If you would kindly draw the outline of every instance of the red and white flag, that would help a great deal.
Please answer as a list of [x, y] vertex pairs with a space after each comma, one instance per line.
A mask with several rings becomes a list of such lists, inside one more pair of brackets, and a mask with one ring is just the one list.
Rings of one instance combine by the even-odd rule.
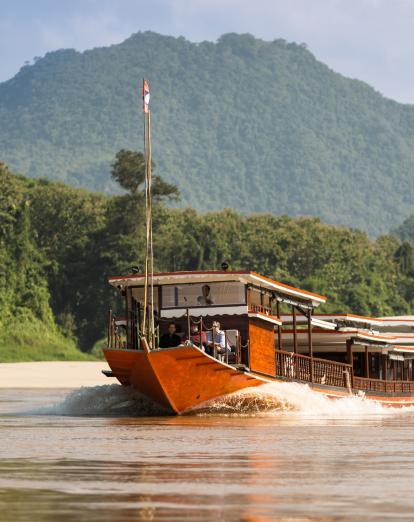
[[143, 82], [142, 93], [143, 103], [143, 107], [144, 113], [148, 113], [149, 109], [150, 93], [149, 86], [147, 80], [144, 79]]

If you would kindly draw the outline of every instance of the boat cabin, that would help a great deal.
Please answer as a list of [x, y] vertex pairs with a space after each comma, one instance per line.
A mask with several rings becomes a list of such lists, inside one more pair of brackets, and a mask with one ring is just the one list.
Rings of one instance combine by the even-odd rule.
[[[109, 282], [121, 292], [125, 303], [124, 315], [116, 317], [110, 312], [108, 327], [108, 347], [140, 351], [144, 324], [153, 318], [154, 334], [149, 344], [151, 350], [161, 350], [191, 344], [224, 363], [264, 377], [278, 378], [331, 386], [383, 392], [414, 391], [414, 318], [373, 318], [350, 314], [316, 314], [315, 309], [326, 301], [325, 297], [281, 283], [251, 271], [231, 271], [224, 270], [157, 273], [152, 278], [152, 286], [148, 287], [147, 310], [144, 310], [145, 294], [145, 275], [137, 274], [109, 278]], [[160, 343], [173, 322], [176, 342], [171, 346]], [[221, 345], [216, 341], [219, 334]]]
[[[156, 273], [153, 277], [153, 291], [149, 290], [149, 300], [153, 307], [156, 326], [156, 335], [153, 343], [155, 349], [159, 349], [159, 339], [166, 333], [169, 324], [173, 322], [183, 343], [196, 339], [196, 343], [204, 350], [213, 335], [213, 323], [219, 322], [221, 331], [224, 332], [226, 348], [220, 357], [228, 364], [243, 365], [253, 371], [274, 376], [276, 372], [275, 348], [282, 349], [283, 343], [282, 335], [281, 306], [287, 307], [305, 318], [309, 326], [309, 334], [311, 343], [311, 322], [314, 309], [325, 301], [324, 297], [273, 280], [251, 271], [209, 271], [193, 272]], [[136, 274], [128, 276], [109, 278], [110, 284], [119, 289], [125, 300], [125, 318], [110, 318], [114, 326], [108, 338], [115, 344], [121, 337], [118, 331], [122, 325], [126, 330], [121, 342], [126, 349], [140, 349], [139, 342], [144, 315], [144, 275]], [[194, 326], [198, 327], [198, 335], [193, 335]]]

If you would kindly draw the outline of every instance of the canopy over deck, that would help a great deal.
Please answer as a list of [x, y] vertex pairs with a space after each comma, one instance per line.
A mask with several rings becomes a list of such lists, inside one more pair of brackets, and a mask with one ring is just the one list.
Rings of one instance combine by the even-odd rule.
[[[354, 351], [363, 351], [363, 347], [369, 345], [372, 351], [379, 351], [384, 353], [393, 348], [398, 339], [390, 334], [378, 334], [370, 332], [366, 330], [353, 328], [342, 328], [339, 330], [331, 331], [324, 329], [315, 328], [313, 331], [313, 347], [316, 352], [344, 352], [346, 348], [346, 342], [351, 339], [355, 346]], [[297, 330], [298, 347], [301, 353], [308, 351], [308, 339], [306, 330]], [[284, 344], [289, 347], [293, 347], [293, 330], [284, 331]]]
[[404, 346], [396, 345], [393, 347], [394, 351], [399, 352], [406, 353], [410, 353], [414, 354], [414, 346]]
[[412, 333], [406, 333], [390, 331], [389, 334], [390, 335], [394, 336], [395, 342], [396, 344], [403, 345], [413, 345], [414, 343], [414, 334]]
[[380, 320], [385, 324], [392, 325], [414, 325], [414, 315], [407, 315], [403, 316], [389, 316], [377, 318]]
[[[293, 287], [266, 277], [251, 271], [185, 271], [181, 272], [171, 272], [155, 273], [153, 277], [153, 285], [161, 285], [203, 283], [207, 284], [211, 283], [236, 281], [245, 284], [259, 287], [275, 293], [276, 297], [281, 296], [287, 296], [315, 307], [326, 301], [326, 297]], [[116, 287], [121, 287], [142, 286], [144, 283], [145, 274], [132, 274], [134, 275], [109, 277], [107, 282]]]
[[385, 331], [402, 332], [414, 332], [414, 316], [410, 315], [402, 316], [382, 317], [378, 319], [381, 321], [381, 330]]
[[[312, 323], [316, 326], [328, 329], [346, 327], [365, 328], [369, 330], [373, 329], [375, 327], [379, 328], [384, 322], [380, 319], [352, 314], [344, 313], [342, 314], [314, 314], [312, 318]], [[281, 316], [283, 324], [293, 324], [293, 318], [292, 314], [285, 314]], [[295, 321], [298, 325], [307, 323], [307, 318], [298, 314]]]

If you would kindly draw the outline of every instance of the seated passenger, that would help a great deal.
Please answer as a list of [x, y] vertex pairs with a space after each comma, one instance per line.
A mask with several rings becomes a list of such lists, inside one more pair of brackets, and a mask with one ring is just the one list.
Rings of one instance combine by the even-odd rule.
[[159, 343], [159, 347], [161, 348], [176, 347], [180, 345], [181, 343], [181, 338], [177, 335], [176, 331], [176, 327], [175, 323], [171, 322], [168, 326], [168, 332], [163, 334], [160, 339]]
[[225, 332], [220, 329], [220, 324], [218, 321], [214, 321], [212, 331], [208, 331], [207, 338], [208, 352], [210, 355], [214, 355], [214, 348], [216, 353], [220, 355], [224, 355], [226, 351], [231, 354], [231, 348], [226, 340]]
[[209, 285], [203, 285], [202, 288], [202, 295], [197, 297], [197, 303], [200, 305], [210, 305], [214, 304], [214, 303], [211, 296], [211, 290]]
[[203, 349], [205, 349], [205, 348], [207, 344], [207, 336], [205, 331], [201, 332], [199, 330], [198, 325], [193, 324], [191, 327], [190, 336], [190, 340], [196, 345]]

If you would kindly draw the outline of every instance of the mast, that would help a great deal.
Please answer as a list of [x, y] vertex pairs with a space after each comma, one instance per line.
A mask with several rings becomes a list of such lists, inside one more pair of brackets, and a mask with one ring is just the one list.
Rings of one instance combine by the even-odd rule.
[[145, 262], [144, 303], [143, 332], [143, 336], [147, 338], [150, 348], [155, 348], [154, 302], [153, 273], [154, 273], [153, 254], [152, 215], [152, 194], [151, 190], [152, 180], [152, 169], [151, 130], [151, 116], [149, 106], [150, 95], [149, 86], [147, 80], [143, 79], [142, 92], [143, 103], [144, 135], [145, 180], [145, 197], [146, 219], [146, 239]]

